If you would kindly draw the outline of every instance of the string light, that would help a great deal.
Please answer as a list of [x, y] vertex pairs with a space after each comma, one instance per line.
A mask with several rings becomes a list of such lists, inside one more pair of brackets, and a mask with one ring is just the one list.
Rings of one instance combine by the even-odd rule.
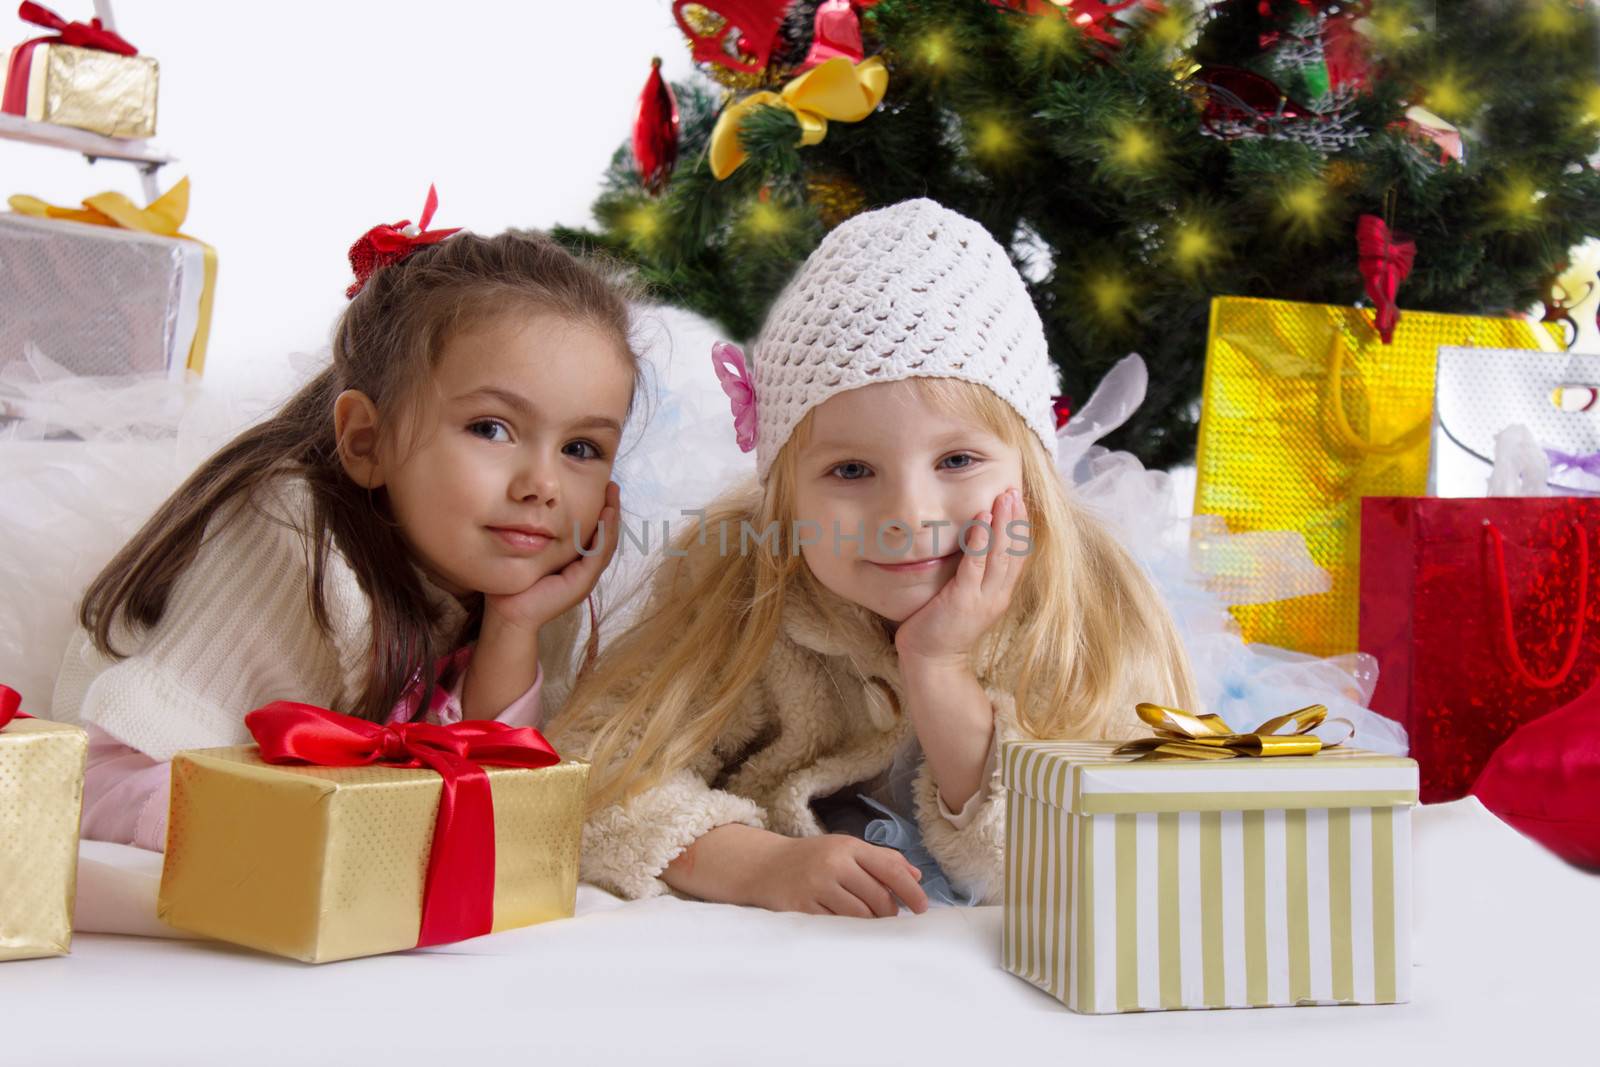
[[1480, 104], [1480, 96], [1461, 73], [1451, 68], [1446, 68], [1424, 83], [1426, 108], [1452, 121], [1468, 119]]
[[1020, 147], [1020, 138], [1011, 122], [999, 116], [990, 114], [977, 116], [970, 121], [969, 143], [973, 155], [990, 164], [1002, 163], [1015, 155]]
[[1279, 193], [1275, 216], [1292, 236], [1303, 238], [1319, 237], [1329, 232], [1332, 213], [1330, 209], [1336, 195], [1330, 183], [1321, 177], [1288, 186]]
[[1214, 263], [1224, 249], [1212, 222], [1202, 218], [1190, 217], [1181, 220], [1173, 227], [1167, 246], [1174, 264], [1185, 274], [1194, 275], [1202, 272]]
[[636, 247], [645, 248], [655, 244], [663, 234], [664, 222], [660, 203], [652, 200], [638, 202], [622, 214], [619, 220], [619, 227], [628, 241]]
[[1085, 285], [1092, 309], [1101, 318], [1110, 322], [1124, 319], [1132, 307], [1134, 292], [1132, 284], [1121, 274], [1109, 271], [1089, 278]]
[[1070, 54], [1076, 51], [1078, 46], [1078, 34], [1064, 18], [1041, 14], [1021, 21], [1019, 37], [1024, 55], [1037, 59], [1051, 59]]
[[1512, 172], [1503, 176], [1494, 188], [1493, 202], [1504, 223], [1512, 228], [1525, 227], [1539, 220], [1542, 214], [1540, 203], [1548, 194], [1525, 174]]

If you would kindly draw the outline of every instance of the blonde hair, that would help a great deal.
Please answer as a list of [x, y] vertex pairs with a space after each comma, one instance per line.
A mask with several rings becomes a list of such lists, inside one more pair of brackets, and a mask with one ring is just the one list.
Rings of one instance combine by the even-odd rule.
[[[707, 509], [704, 529], [739, 528], [744, 521], [763, 531], [776, 522], [778, 546], [730, 555], [695, 575], [687, 558], [672, 559], [658, 576], [651, 600], [637, 621], [605, 649], [576, 685], [563, 715], [563, 725], [585, 721], [595, 729], [587, 756], [593, 763], [589, 804], [597, 810], [651, 787], [711, 750], [756, 681], [779, 632], [786, 597], [803, 597], [827, 614], [830, 599], [793, 546], [796, 458], [811, 432], [812, 412], [808, 412], [773, 462], [764, 491], [749, 488], [727, 495]], [[925, 401], [985, 426], [1022, 453], [1023, 492], [1031, 524], [1032, 548], [1008, 613], [996, 626], [1009, 640], [989, 643], [990, 656], [980, 673], [1011, 689], [1022, 728], [1035, 738], [1106, 738], [1138, 733], [1133, 704], [1143, 699], [1195, 708], [1192, 672], [1170, 616], [1144, 572], [1101, 522], [1074, 502], [1038, 438], [1011, 406], [983, 386], [950, 378], [918, 378]], [[693, 527], [674, 539], [677, 551], [690, 554], [701, 533]]]

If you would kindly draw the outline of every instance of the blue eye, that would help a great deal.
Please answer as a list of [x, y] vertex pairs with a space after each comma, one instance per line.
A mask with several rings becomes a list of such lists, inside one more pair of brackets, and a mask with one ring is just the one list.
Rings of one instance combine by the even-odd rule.
[[[952, 469], [956, 470], [967, 469], [977, 462], [977, 458], [969, 453], [958, 453], [945, 457], [940, 461], [941, 464], [950, 463], [955, 465], [945, 467], [944, 469]], [[954, 464], [954, 461], [968, 461], [957, 464]]]
[[503, 442], [510, 440], [510, 430], [503, 422], [493, 419], [481, 419], [471, 423], [466, 427], [467, 432], [488, 441]]
[[844, 480], [858, 480], [866, 476], [870, 471], [865, 464], [855, 461], [847, 461], [832, 468], [829, 473], [837, 476]]
[[586, 459], [604, 459], [604, 451], [597, 445], [587, 440], [573, 441], [564, 447], [563, 453], [568, 455], [576, 455], [569, 449], [587, 450], [587, 454], [578, 453], [575, 458]]

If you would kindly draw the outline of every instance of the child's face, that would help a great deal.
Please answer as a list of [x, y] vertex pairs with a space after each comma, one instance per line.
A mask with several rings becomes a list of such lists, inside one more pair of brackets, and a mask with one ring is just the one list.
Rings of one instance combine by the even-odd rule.
[[[940, 410], [922, 399], [915, 379], [869, 385], [832, 396], [814, 409], [811, 435], [797, 457], [796, 519], [816, 526], [804, 530], [803, 558], [818, 581], [832, 592], [898, 624], [930, 601], [955, 574], [961, 556], [957, 540], [963, 525], [991, 507], [1002, 491], [1022, 487], [1022, 455], [982, 425]], [[862, 543], [847, 539], [864, 528]]]
[[612, 338], [587, 325], [544, 313], [505, 316], [455, 334], [446, 346], [415, 424], [387, 436], [393, 451], [384, 464], [384, 478], [394, 514], [419, 564], [440, 584], [454, 593], [515, 594], [576, 559], [597, 526], [633, 387], [630, 366]]

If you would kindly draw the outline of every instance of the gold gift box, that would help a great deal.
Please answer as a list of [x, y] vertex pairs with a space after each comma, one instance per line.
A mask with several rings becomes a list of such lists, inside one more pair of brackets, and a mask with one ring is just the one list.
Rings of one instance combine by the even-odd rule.
[[0, 961], [60, 955], [69, 952], [75, 895], [80, 815], [88, 736], [78, 727], [36, 719], [17, 718], [0, 730]]
[[35, 45], [28, 68], [27, 119], [78, 128], [113, 137], [142, 139], [154, 136], [156, 127], [159, 66], [156, 60], [144, 55], [126, 56], [106, 51], [53, 43]]
[[[418, 940], [425, 877], [442, 786], [441, 776], [430, 770], [374, 766], [341, 768], [266, 764], [252, 745], [181, 752], [173, 759], [168, 838], [158, 904], [159, 918], [180, 929], [313, 963], [410, 949]], [[495, 817], [494, 932], [573, 915], [589, 765], [580, 759], [537, 770], [487, 766]]]

